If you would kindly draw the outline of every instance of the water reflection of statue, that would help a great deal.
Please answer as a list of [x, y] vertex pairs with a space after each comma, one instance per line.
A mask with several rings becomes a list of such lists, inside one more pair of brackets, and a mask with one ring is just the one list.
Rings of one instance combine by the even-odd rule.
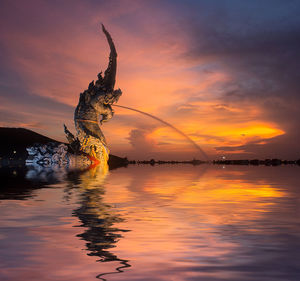
[[102, 165], [97, 165], [94, 167], [73, 175], [69, 174], [69, 183], [77, 182], [75, 183], [82, 191], [80, 198], [80, 207], [72, 212], [80, 221], [80, 227], [84, 227], [84, 233], [76, 235], [86, 242], [86, 247], [89, 256], [96, 256], [100, 262], [109, 262], [118, 261], [121, 265], [113, 272], [101, 273], [96, 277], [102, 280], [106, 280], [103, 276], [109, 274], [121, 273], [123, 268], [130, 267], [127, 260], [121, 259], [108, 250], [113, 248], [118, 241], [122, 237], [121, 233], [127, 231], [122, 229], [117, 228], [113, 225], [124, 220], [119, 215], [114, 212], [111, 206], [103, 202], [103, 196], [105, 192], [103, 184], [107, 174], [107, 169], [104, 169]]
[[98, 75], [98, 79], [94, 84], [94, 80], [89, 84], [88, 89], [81, 93], [78, 104], [75, 111], [74, 117], [75, 125], [77, 132], [77, 136], [75, 138], [65, 126], [65, 131], [71, 147], [75, 147], [81, 152], [98, 160], [107, 162], [109, 152], [105, 138], [100, 128], [100, 124], [109, 121], [112, 117], [114, 113], [111, 106], [113, 103], [117, 102], [122, 93], [120, 89], [114, 90], [116, 76], [117, 62], [117, 53], [112, 39], [110, 35], [102, 24], [102, 29], [106, 37], [110, 47], [110, 52], [109, 63], [103, 77], [101, 71]]
[[[103, 201], [103, 196], [105, 193], [104, 182], [108, 173], [108, 164], [103, 162], [103, 165], [96, 165], [85, 168], [69, 170], [61, 168], [52, 170], [51, 167], [35, 166], [28, 166], [28, 170], [26, 175], [26, 179], [40, 184], [42, 187], [48, 183], [56, 183], [61, 182], [66, 183], [65, 196], [66, 201], [70, 197], [74, 189], [80, 190], [80, 207], [73, 211], [73, 215], [79, 219], [80, 225], [78, 226], [83, 233], [76, 235], [81, 239], [85, 241], [88, 255], [97, 257], [99, 262], [119, 262], [120, 266], [116, 268], [114, 272], [109, 272], [98, 274], [97, 279], [105, 280], [104, 275], [121, 273], [123, 268], [130, 267], [128, 260], [122, 259], [110, 251], [122, 237], [122, 233], [129, 230], [120, 229], [115, 226], [118, 223], [123, 221], [122, 217], [116, 213], [112, 207]], [[22, 188], [25, 182], [22, 181]]]

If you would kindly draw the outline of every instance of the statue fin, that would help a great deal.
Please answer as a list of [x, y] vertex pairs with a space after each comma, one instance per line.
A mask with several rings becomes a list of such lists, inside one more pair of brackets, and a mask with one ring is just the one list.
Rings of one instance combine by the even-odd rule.
[[68, 130], [66, 125], [64, 123], [64, 131], [66, 135], [67, 139], [68, 140], [70, 144], [74, 142], [75, 140], [75, 138], [73, 134]]

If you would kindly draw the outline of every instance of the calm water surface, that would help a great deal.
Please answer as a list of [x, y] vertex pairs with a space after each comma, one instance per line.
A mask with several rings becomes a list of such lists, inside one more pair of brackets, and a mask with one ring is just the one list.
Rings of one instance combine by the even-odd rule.
[[61, 171], [27, 171], [21, 168], [1, 169], [0, 210], [0, 281], [12, 280], [61, 280], [65, 281], [100, 280], [239, 280], [300, 280], [300, 167], [295, 166], [283, 167], [202, 166], [178, 165], [132, 166], [109, 171], [93, 169], [88, 171], [65, 173]]

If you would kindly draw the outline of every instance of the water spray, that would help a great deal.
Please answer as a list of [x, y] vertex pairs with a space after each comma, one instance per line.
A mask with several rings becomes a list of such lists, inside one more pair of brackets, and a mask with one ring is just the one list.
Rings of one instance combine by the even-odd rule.
[[156, 120], [165, 125], [169, 127], [185, 138], [187, 140], [203, 155], [208, 162], [209, 159], [206, 153], [202, 150], [198, 144], [194, 142], [191, 138], [177, 128], [171, 124], [153, 115], [143, 111], [125, 106], [119, 105], [114, 104], [113, 106], [117, 107], [122, 108], [136, 112], [137, 112], [144, 115]]

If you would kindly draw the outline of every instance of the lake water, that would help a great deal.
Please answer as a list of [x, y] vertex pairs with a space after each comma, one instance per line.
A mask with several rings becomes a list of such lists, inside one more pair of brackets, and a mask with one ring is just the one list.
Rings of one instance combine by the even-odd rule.
[[264, 167], [243, 166], [183, 165], [171, 165], [149, 166], [137, 165], [110, 171], [93, 169], [87, 171], [67, 173], [63, 171], [27, 171], [22, 168], [1, 169], [0, 210], [0, 281], [61, 280], [65, 281], [100, 280], [208, 280], [300, 280], [300, 166]]

